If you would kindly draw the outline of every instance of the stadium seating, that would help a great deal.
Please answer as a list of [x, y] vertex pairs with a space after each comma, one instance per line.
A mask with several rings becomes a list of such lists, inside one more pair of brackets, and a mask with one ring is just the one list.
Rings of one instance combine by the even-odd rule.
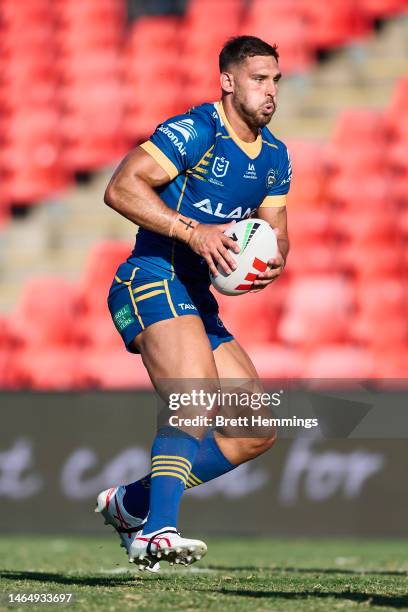
[[8, 334], [12, 343], [18, 346], [26, 346], [38, 349], [52, 347], [64, 348], [73, 342], [75, 326], [75, 307], [77, 296], [76, 289], [68, 282], [63, 279], [48, 277], [33, 277], [24, 286], [18, 303], [15, 310], [10, 316], [8, 322]]
[[[0, 86], [0, 124], [20, 108], [42, 108], [57, 111], [61, 118], [55, 131], [52, 155], [47, 144], [48, 157], [53, 161], [47, 168], [34, 164], [26, 170], [22, 164], [23, 155], [19, 156], [21, 132], [13, 136], [14, 140], [3, 145], [13, 147], [1, 154], [0, 171], [4, 171], [6, 186], [3, 198], [10, 203], [33, 203], [68, 185], [75, 171], [92, 171], [114, 161], [124, 153], [131, 143], [143, 141], [164, 117], [175, 114], [204, 100], [214, 100], [219, 94], [219, 85], [216, 73], [217, 51], [227, 38], [240, 32], [256, 34], [279, 45], [283, 70], [288, 74], [307, 71], [315, 60], [315, 49], [329, 49], [352, 42], [367, 34], [372, 20], [402, 12], [406, 7], [404, 0], [337, 0], [325, 3], [318, 0], [254, 0], [249, 4], [240, 0], [190, 0], [184, 17], [141, 17], [125, 30], [126, 6], [123, 0], [83, 0], [79, 3], [74, 0], [26, 0], [17, 4], [14, 0], [0, 0], [3, 29], [0, 44], [0, 68], [4, 76]], [[398, 132], [391, 154], [395, 167], [407, 170], [404, 148], [408, 131], [398, 112], [407, 97], [396, 93], [395, 106], [390, 108], [389, 127]], [[375, 172], [381, 162], [378, 151], [354, 138], [357, 145], [352, 150], [355, 168]], [[302, 180], [305, 203], [310, 197], [318, 200], [316, 179]], [[334, 167], [341, 170], [343, 159], [340, 149], [333, 148], [332, 157]], [[19, 166], [2, 165], [7, 158], [15, 156]], [[32, 117], [32, 127], [38, 120]]]
[[47, 350], [40, 350], [38, 346], [36, 347], [23, 348], [15, 352], [12, 363], [9, 384], [10, 388], [45, 390], [64, 391], [76, 388], [76, 376], [78, 360], [78, 352], [75, 348], [61, 347], [48, 347]]
[[405, 0], [359, 0], [359, 5], [361, 9], [366, 15], [372, 19], [385, 18], [399, 13], [407, 9], [407, 5]]
[[247, 345], [248, 351], [260, 377], [265, 380], [270, 379], [291, 379], [300, 378], [303, 374], [303, 361], [301, 353], [292, 347], [285, 346], [269, 342], [261, 344], [251, 344]]
[[131, 246], [128, 242], [107, 241], [102, 243], [97, 244], [89, 253], [82, 276], [79, 282], [79, 299], [80, 307], [85, 314], [98, 312], [106, 309], [106, 298], [114, 276], [119, 265], [127, 259], [131, 252]]
[[302, 369], [302, 377], [312, 379], [324, 378], [333, 380], [346, 379], [363, 379], [372, 377], [374, 368], [372, 356], [367, 350], [361, 348], [349, 346], [345, 346], [341, 344], [329, 344], [317, 348], [313, 351], [309, 353], [305, 359]]
[[79, 355], [76, 384], [78, 388], [87, 387], [109, 389], [122, 389], [151, 388], [152, 386], [146, 370], [141, 361], [140, 357], [127, 353], [122, 346], [119, 348], [109, 350], [93, 349], [83, 350]]
[[330, 2], [322, 2], [319, 0], [303, 0], [302, 5], [303, 12], [307, 24], [309, 40], [315, 49], [329, 49], [341, 46], [347, 43], [352, 43], [358, 40], [369, 32], [369, 22], [360, 8], [359, 3], [354, 2], [354, 0], [333, 0]]

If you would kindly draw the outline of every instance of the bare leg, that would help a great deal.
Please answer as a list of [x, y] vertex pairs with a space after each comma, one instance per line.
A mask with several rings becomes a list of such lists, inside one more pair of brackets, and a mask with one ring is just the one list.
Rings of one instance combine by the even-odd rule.
[[[180, 393], [191, 393], [192, 389], [198, 386], [208, 391], [214, 391], [218, 386], [218, 377], [216, 365], [209, 341], [200, 317], [186, 315], [182, 317], [161, 321], [150, 326], [137, 336], [133, 342], [133, 347], [139, 350], [152, 382], [161, 397], [166, 401], [171, 391], [176, 390]], [[209, 417], [213, 415], [204, 408], [190, 406], [177, 411], [177, 416], [195, 417], [198, 413]], [[205, 427], [184, 428], [182, 424], [179, 427], [200, 440], [205, 432]]]
[[[252, 391], [262, 392], [262, 386], [257, 373], [255, 367], [247, 354], [237, 341], [234, 340], [230, 342], [221, 344], [214, 352], [214, 357], [218, 374], [220, 380], [225, 379], [250, 379], [250, 386]], [[219, 448], [227, 459], [233, 464], [238, 465], [254, 458], [265, 452], [271, 448], [276, 440], [276, 432], [271, 428], [260, 437], [257, 436], [241, 438], [237, 437], [228, 437], [222, 434], [217, 431], [215, 435]]]

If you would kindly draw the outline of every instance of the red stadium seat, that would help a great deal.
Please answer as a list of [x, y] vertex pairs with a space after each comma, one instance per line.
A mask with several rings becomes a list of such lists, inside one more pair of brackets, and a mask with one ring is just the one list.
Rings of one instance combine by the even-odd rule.
[[395, 84], [390, 104], [385, 111], [385, 117], [386, 125], [393, 130], [394, 133], [398, 133], [400, 123], [402, 117], [406, 117], [408, 114], [406, 102], [408, 97], [408, 78], [402, 78]]
[[196, 19], [209, 14], [213, 17], [222, 16], [228, 18], [230, 15], [234, 17], [236, 13], [241, 13], [244, 7], [244, 2], [241, 0], [190, 0], [187, 7], [186, 17], [192, 19]]
[[53, 9], [58, 19], [63, 22], [68, 23], [77, 23], [84, 22], [89, 23], [94, 22], [99, 19], [104, 19], [109, 22], [125, 23], [126, 11], [126, 7], [125, 2], [98, 0], [98, 2], [81, 0], [80, 3], [71, 1], [63, 2], [55, 2]]
[[349, 379], [358, 379], [372, 377], [374, 365], [370, 353], [364, 349], [351, 346], [347, 346], [336, 344], [329, 344], [321, 347], [308, 354], [304, 364], [302, 375], [304, 378]]
[[329, 2], [322, 3], [321, 0], [303, 0], [303, 9], [308, 27], [308, 34], [310, 42], [315, 48], [324, 49], [331, 49], [353, 41], [368, 32], [368, 21], [365, 17], [360, 8], [353, 0], [333, 0]]
[[408, 356], [406, 348], [406, 342], [386, 347], [372, 347], [372, 355], [374, 363], [374, 369], [373, 376], [377, 379], [376, 384], [382, 387], [387, 387], [394, 388], [400, 385], [406, 390], [406, 382], [408, 370]]
[[362, 312], [355, 316], [350, 326], [350, 332], [352, 337], [359, 342], [365, 342], [368, 346], [377, 348], [382, 347], [387, 348], [391, 345], [402, 343], [406, 343], [408, 339], [408, 326], [405, 308], [398, 316], [396, 313], [390, 313], [385, 310], [381, 313], [368, 313]]
[[63, 26], [55, 33], [55, 39], [59, 54], [64, 55], [77, 54], [82, 52], [84, 56], [92, 53], [96, 51], [120, 50], [123, 34], [120, 29], [114, 22], [106, 24], [104, 21], [100, 23], [97, 22], [90, 25], [86, 24], [76, 24], [70, 27]]
[[301, 73], [310, 69], [314, 58], [307, 34], [307, 28], [303, 21], [299, 19], [288, 21], [284, 18], [280, 21], [274, 17], [272, 10], [269, 19], [255, 17], [251, 19], [245, 19], [241, 26], [240, 32], [243, 34], [250, 32], [271, 44], [277, 44], [280, 56], [279, 63], [283, 71], [287, 74], [292, 74]]
[[[386, 207], [383, 212], [374, 210], [371, 212], [364, 208], [359, 212], [356, 205], [357, 223], [352, 222], [349, 211], [338, 210], [336, 214], [336, 228], [339, 233], [350, 241], [362, 247], [368, 244], [381, 246], [384, 242], [386, 244], [399, 238], [399, 227], [395, 222], [394, 211], [394, 207]], [[390, 211], [388, 216], [384, 213]]]
[[0, 83], [0, 103], [5, 118], [12, 110], [24, 108], [39, 110], [56, 108], [58, 101], [56, 84], [52, 82], [38, 81], [34, 83], [30, 82], [30, 86], [27, 88], [27, 82], [20, 82], [12, 80], [7, 83]]
[[143, 50], [130, 49], [126, 54], [124, 58], [124, 70], [125, 78], [128, 83], [138, 85], [143, 88], [146, 97], [151, 95], [151, 90], [162, 86], [163, 82], [167, 88], [172, 83], [178, 85], [178, 78], [181, 71], [181, 57], [177, 49], [171, 50], [167, 52], [162, 51], [153, 53], [146, 57]]
[[380, 249], [378, 244], [366, 244], [363, 249], [357, 244], [352, 244], [344, 248], [342, 254], [342, 262], [344, 267], [355, 273], [360, 283], [381, 278], [390, 278], [399, 280], [402, 274], [404, 258], [403, 257], [404, 251], [401, 244], [391, 244], [387, 242], [382, 244]]
[[66, 347], [48, 347], [42, 350], [37, 346], [32, 346], [26, 349], [23, 349], [15, 353], [11, 367], [15, 387], [37, 390], [64, 391], [75, 388], [78, 365], [78, 351], [74, 348]]
[[39, 23], [30, 22], [30, 27], [25, 23], [9, 23], [2, 31], [0, 42], [1, 57], [3, 58], [15, 55], [23, 55], [28, 47], [30, 50], [30, 54], [38, 55], [43, 54], [48, 55], [50, 52], [50, 42], [52, 48], [53, 35], [54, 31], [51, 22], [43, 21]]
[[33, 145], [44, 139], [55, 144], [57, 146], [61, 139], [58, 133], [60, 114], [57, 109], [50, 107], [37, 109], [33, 108], [26, 108], [14, 109], [14, 112], [9, 114], [5, 126], [5, 130], [1, 129], [2, 135], [6, 142], [12, 142], [16, 141], [29, 143]]
[[35, 1], [25, 0], [21, 3], [17, 3], [9, 0], [2, 0], [0, 7], [0, 13], [2, 22], [7, 30], [8, 25], [14, 25], [19, 24], [27, 26], [43, 22], [50, 22], [52, 18], [51, 17], [49, 3], [41, 0]]
[[301, 376], [303, 363], [300, 353], [292, 348], [285, 347], [280, 344], [267, 343], [263, 344], [256, 344], [245, 346], [254, 364], [261, 379], [278, 379], [297, 378]]
[[140, 357], [129, 353], [123, 348], [118, 349], [106, 350], [86, 350], [82, 351], [78, 364], [78, 383], [79, 387], [92, 388], [117, 389], [131, 389], [142, 388], [151, 389], [151, 383], [149, 377]]
[[224, 297], [216, 292], [215, 296], [220, 306], [220, 317], [225, 325], [237, 339], [240, 342], [244, 345], [248, 342], [258, 343], [270, 341], [276, 339], [276, 330], [279, 314], [279, 310], [278, 306], [274, 301], [273, 287], [266, 291], [262, 291], [258, 293], [243, 295], [236, 299], [230, 296]]
[[97, 244], [90, 250], [79, 285], [79, 297], [82, 310], [85, 314], [94, 313], [99, 313], [106, 314], [107, 305], [106, 301], [109, 290], [118, 266], [128, 258], [131, 252], [131, 246], [128, 242], [114, 241], [106, 241]]
[[407, 5], [406, 0], [360, 0], [359, 5], [362, 10], [370, 19], [383, 18], [388, 17], [406, 11]]
[[180, 30], [181, 23], [179, 19], [175, 17], [165, 16], [149, 17], [145, 16], [135, 20], [130, 26], [127, 37], [126, 46], [130, 53], [137, 51], [145, 53], [146, 57], [151, 52], [156, 54], [162, 52], [163, 56], [168, 51], [176, 48]]
[[9, 317], [9, 331], [14, 343], [31, 347], [41, 351], [41, 347], [56, 346], [65, 346], [72, 342], [73, 336], [77, 293], [69, 282], [59, 278], [30, 278], [23, 287], [22, 293], [15, 312]]
[[407, 308], [408, 304], [408, 289], [406, 285], [401, 279], [385, 278], [379, 284], [377, 280], [371, 279], [363, 280], [356, 284], [355, 290], [356, 300], [356, 305], [360, 311], [369, 315], [392, 317], [402, 315]]
[[291, 241], [295, 240], [298, 245], [303, 244], [312, 245], [318, 239], [326, 239], [332, 235], [333, 213], [329, 207], [324, 208], [307, 210], [296, 207], [290, 210], [290, 218], [291, 228], [290, 226]]
[[370, 176], [370, 180], [361, 180], [361, 176], [357, 174], [351, 173], [349, 174], [343, 174], [330, 180], [328, 187], [328, 196], [337, 204], [342, 206], [346, 209], [352, 211], [360, 210], [382, 212], [385, 210], [389, 210], [392, 205], [389, 195], [392, 187], [389, 178], [382, 176]]
[[107, 350], [120, 349], [125, 350], [123, 342], [113, 323], [105, 300], [103, 300], [104, 309], [97, 313], [94, 311], [86, 315], [79, 316], [76, 322], [75, 336], [77, 345], [83, 347], [93, 347], [103, 351]]
[[408, 116], [400, 124], [398, 130], [398, 140], [389, 147], [389, 161], [390, 167], [400, 173], [408, 173], [408, 157], [406, 153], [408, 145]]
[[55, 74], [54, 61], [51, 54], [33, 51], [31, 56], [24, 55], [24, 57], [14, 54], [4, 59], [2, 67], [2, 78], [5, 83], [13, 81], [13, 82], [34, 84], [38, 81], [49, 81]]
[[288, 197], [288, 205], [291, 210], [301, 208], [308, 212], [311, 207], [322, 208], [326, 208], [325, 198], [326, 171], [324, 166], [325, 158], [325, 148], [323, 143], [319, 141], [309, 140], [299, 140], [293, 139], [286, 142], [290, 154], [294, 175], [297, 179], [292, 182], [290, 191]]
[[[180, 100], [179, 91], [176, 84], [167, 84], [163, 82], [156, 90], [156, 94], [153, 98], [148, 90], [138, 89], [134, 91], [133, 98], [131, 102], [131, 106], [127, 108], [123, 125], [128, 137], [139, 142], [148, 139], [157, 126], [167, 118], [186, 111], [188, 107], [187, 100]], [[132, 94], [132, 87], [129, 85], [128, 94], [129, 98]], [[146, 98], [150, 95], [150, 101]]]
[[19, 384], [15, 379], [13, 371], [12, 366], [13, 353], [9, 347], [1, 346], [0, 344], [0, 390], [11, 390], [15, 388], [18, 388]]
[[298, 276], [317, 274], [341, 273], [343, 269], [339, 258], [340, 246], [334, 239], [327, 239], [323, 240], [318, 238], [314, 239], [313, 242], [308, 244], [304, 241], [298, 242], [296, 238], [290, 238], [291, 248], [284, 274], [288, 273], [292, 276], [300, 275]]
[[292, 281], [288, 291], [283, 315], [278, 325], [278, 334], [280, 339], [285, 342], [310, 346], [327, 342], [344, 341], [348, 336], [349, 321], [352, 314], [353, 292], [350, 283], [342, 275], [310, 275], [295, 277]]
[[342, 112], [337, 118], [335, 126], [330, 139], [331, 146], [344, 150], [345, 146], [349, 150], [351, 140], [359, 146], [363, 144], [380, 146], [385, 143], [387, 135], [383, 115], [378, 111], [363, 108], [357, 109], [353, 108]]

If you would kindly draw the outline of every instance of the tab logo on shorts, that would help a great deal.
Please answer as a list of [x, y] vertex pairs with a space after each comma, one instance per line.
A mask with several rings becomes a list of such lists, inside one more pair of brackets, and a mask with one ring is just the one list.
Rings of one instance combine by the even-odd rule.
[[114, 314], [113, 319], [115, 325], [118, 331], [121, 332], [125, 329], [132, 323], [135, 321], [131, 313], [130, 308], [128, 304], [126, 304], [118, 311]]
[[197, 310], [197, 309], [193, 304], [187, 303], [179, 303], [178, 305], [181, 309], [182, 310]]
[[212, 168], [212, 172], [217, 178], [221, 178], [225, 176], [228, 170], [228, 169], [230, 162], [224, 157], [222, 157], [216, 156], [214, 160]]

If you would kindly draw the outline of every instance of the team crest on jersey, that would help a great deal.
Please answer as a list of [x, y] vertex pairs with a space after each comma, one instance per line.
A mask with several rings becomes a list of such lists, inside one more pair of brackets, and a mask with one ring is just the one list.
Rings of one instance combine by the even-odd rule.
[[216, 156], [214, 160], [212, 168], [212, 172], [217, 178], [221, 178], [225, 176], [228, 170], [228, 169], [230, 162], [224, 157], [222, 157]]
[[266, 178], [266, 184], [267, 188], [269, 188], [273, 186], [276, 180], [277, 171], [276, 170], [271, 168], [268, 172]]

